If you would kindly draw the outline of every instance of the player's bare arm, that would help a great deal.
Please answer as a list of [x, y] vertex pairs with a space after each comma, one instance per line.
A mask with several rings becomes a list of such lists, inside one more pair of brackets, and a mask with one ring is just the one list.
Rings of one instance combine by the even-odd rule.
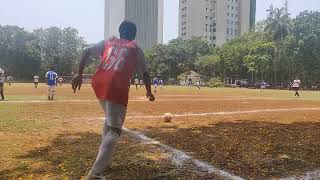
[[149, 101], [154, 101], [155, 99], [154, 95], [152, 94], [151, 87], [151, 80], [149, 72], [147, 70], [145, 61], [144, 54], [142, 50], [143, 49], [138, 48], [138, 70], [143, 73], [143, 80], [145, 83], [145, 85], [147, 93], [146, 95], [149, 99]]
[[85, 66], [90, 62], [90, 58], [95, 57], [101, 56], [103, 54], [104, 46], [104, 41], [102, 41], [98, 43], [84, 49], [82, 53], [80, 61], [79, 66], [77, 73], [72, 80], [71, 85], [72, 83], [72, 88], [74, 92], [75, 93], [77, 89], [79, 90], [81, 89], [82, 81], [82, 77]]

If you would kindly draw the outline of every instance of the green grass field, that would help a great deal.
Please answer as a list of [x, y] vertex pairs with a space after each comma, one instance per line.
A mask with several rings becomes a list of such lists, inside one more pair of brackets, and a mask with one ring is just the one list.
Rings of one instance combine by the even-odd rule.
[[[262, 93], [258, 90], [219, 88], [215, 89], [207, 88], [181, 87], [167, 86], [156, 93], [157, 102], [148, 102], [144, 96], [146, 90], [142, 89], [137, 90], [132, 86], [130, 92], [130, 98], [126, 123], [126, 128], [145, 135], [161, 144], [183, 152], [192, 158], [244, 179], [275, 179], [287, 177], [301, 177], [308, 172], [320, 170], [320, 92], [301, 91], [301, 98], [295, 98], [293, 91], [279, 90], [267, 90]], [[39, 88], [35, 89], [32, 84], [14, 84], [10, 87], [5, 86], [5, 96], [10, 101], [0, 102], [0, 179], [81, 179], [90, 168], [96, 157], [101, 137], [101, 129], [103, 114], [89, 85], [85, 85], [79, 93], [73, 94], [70, 85], [66, 84], [57, 88], [56, 100], [52, 102], [47, 101], [46, 86], [41, 83]], [[162, 148], [159, 144], [142, 142], [125, 131], [118, 146], [112, 167], [105, 174], [111, 179], [226, 179], [217, 173], [197, 169], [192, 162], [178, 166], [173, 162], [170, 151]], [[170, 123], [166, 123], [160, 118], [166, 111], [173, 114], [175, 119]], [[319, 174], [314, 178], [320, 178]]]

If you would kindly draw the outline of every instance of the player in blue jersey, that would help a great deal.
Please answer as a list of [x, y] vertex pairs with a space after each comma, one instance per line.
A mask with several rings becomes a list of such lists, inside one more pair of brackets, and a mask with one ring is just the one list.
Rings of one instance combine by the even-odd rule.
[[266, 90], [267, 85], [268, 84], [264, 81], [262, 81], [260, 85], [260, 92], [264, 92], [265, 88]]
[[157, 77], [156, 76], [153, 80], [154, 90], [154, 92], [157, 92], [157, 87], [159, 82]]
[[45, 77], [47, 78], [48, 90], [48, 100], [53, 100], [53, 99], [55, 92], [56, 82], [57, 84], [56, 80], [58, 77], [57, 73], [53, 71], [49, 71], [47, 72]]

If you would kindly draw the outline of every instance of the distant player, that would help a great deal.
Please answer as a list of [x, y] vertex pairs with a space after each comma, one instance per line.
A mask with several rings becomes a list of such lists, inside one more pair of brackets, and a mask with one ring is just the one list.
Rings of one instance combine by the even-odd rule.
[[159, 83], [160, 88], [161, 90], [164, 84], [162, 79], [161, 80], [160, 78]]
[[301, 82], [297, 77], [293, 82], [292, 85], [292, 87], [295, 92], [295, 96], [301, 97], [300, 96], [299, 92], [298, 92], [300, 88]]
[[154, 101], [155, 99], [151, 91], [150, 77], [147, 71], [143, 52], [134, 41], [137, 31], [136, 26], [133, 22], [125, 21], [121, 23], [119, 30], [120, 34], [120, 39], [114, 38], [93, 45], [83, 51], [82, 56], [77, 75], [72, 80], [72, 86], [74, 91], [81, 88], [82, 80], [82, 76], [85, 65], [88, 63], [91, 57], [102, 57], [96, 72], [93, 77], [91, 83], [97, 97], [106, 115], [103, 131], [102, 142], [95, 163], [85, 179], [89, 180], [98, 179], [106, 179], [104, 175], [103, 175], [112, 162], [112, 158], [121, 135], [127, 109], [129, 88], [128, 85], [133, 73], [137, 71], [142, 73], [147, 92], [146, 94], [150, 101]]
[[61, 77], [59, 77], [58, 80], [59, 85], [62, 86], [62, 84], [64, 81], [65, 80]]
[[39, 77], [40, 76], [36, 75], [34, 77], [34, 84], [35, 88], [38, 88], [39, 81]]
[[11, 85], [13, 81], [13, 77], [11, 75], [6, 78], [7, 80], [8, 85], [11, 86]]
[[136, 90], [138, 90], [139, 80], [136, 76], [135, 81]]
[[264, 81], [263, 80], [260, 84], [260, 92], [264, 92], [265, 88], [266, 90], [267, 85], [268, 84]]
[[58, 77], [57, 73], [53, 71], [48, 71], [45, 76], [47, 78], [48, 90], [48, 100], [53, 100], [55, 94], [55, 90], [56, 84], [57, 83], [56, 80]]
[[0, 90], [1, 100], [4, 101], [5, 100], [4, 93], [4, 87], [5, 79], [4, 72], [0, 67]]
[[190, 77], [188, 80], [188, 86], [190, 86], [194, 83], [192, 83], [192, 79]]
[[200, 91], [200, 81], [197, 81], [196, 84], [197, 87]]
[[153, 80], [154, 92], [157, 92], [158, 82], [159, 84], [158, 79], [156, 76]]
[[142, 88], [144, 84], [142, 78], [139, 83], [140, 84], [140, 88]]

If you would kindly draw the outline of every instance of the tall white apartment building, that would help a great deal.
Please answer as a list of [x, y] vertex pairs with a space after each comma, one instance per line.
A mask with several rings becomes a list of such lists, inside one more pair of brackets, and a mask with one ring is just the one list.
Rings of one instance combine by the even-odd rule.
[[148, 49], [157, 44], [163, 42], [163, 18], [164, 0], [105, 0], [105, 40], [113, 36], [119, 37], [118, 29], [120, 24], [123, 20], [127, 20], [131, 21], [135, 23], [137, 27], [137, 35], [136, 40], [140, 46], [144, 49]]
[[221, 45], [238, 36], [244, 33], [249, 31], [255, 24], [256, 5], [256, 0], [179, 0], [179, 37], [185, 39], [189, 38], [193, 36], [200, 36], [206, 39], [211, 43]]

